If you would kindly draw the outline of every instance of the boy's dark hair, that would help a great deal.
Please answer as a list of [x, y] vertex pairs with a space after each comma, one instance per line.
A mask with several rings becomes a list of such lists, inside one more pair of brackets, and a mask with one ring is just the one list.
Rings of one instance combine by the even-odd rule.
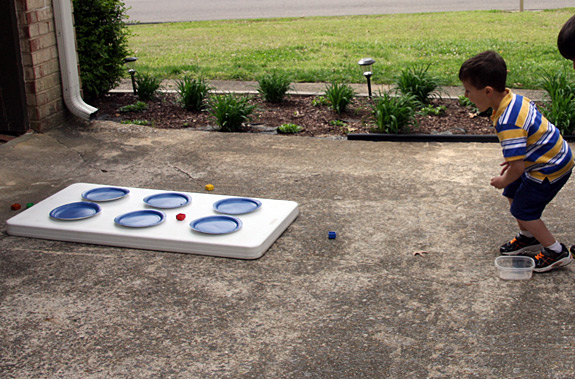
[[507, 68], [505, 62], [501, 56], [494, 51], [489, 50], [481, 53], [465, 61], [461, 67], [459, 73], [459, 79], [462, 81], [467, 81], [477, 89], [482, 89], [489, 86], [500, 92], [504, 92], [506, 88]]
[[561, 54], [564, 58], [572, 60], [575, 59], [575, 16], [572, 16], [563, 26], [559, 33], [557, 43], [558, 49]]

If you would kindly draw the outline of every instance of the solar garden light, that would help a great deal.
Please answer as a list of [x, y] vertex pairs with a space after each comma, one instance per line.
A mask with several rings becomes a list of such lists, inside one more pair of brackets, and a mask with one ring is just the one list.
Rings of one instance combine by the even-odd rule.
[[135, 63], [136, 62], [138, 58], [136, 57], [127, 57], [124, 59], [124, 63], [128, 66], [128, 71], [131, 77], [132, 87], [134, 95], [138, 93], [137, 92], [135, 80], [135, 76], [136, 70], [134, 69]]
[[363, 58], [357, 63], [359, 64], [364, 76], [365, 76], [367, 80], [368, 92], [370, 100], [372, 98], [371, 83], [371, 78], [372, 74], [371, 67], [375, 62], [375, 60], [371, 58]]

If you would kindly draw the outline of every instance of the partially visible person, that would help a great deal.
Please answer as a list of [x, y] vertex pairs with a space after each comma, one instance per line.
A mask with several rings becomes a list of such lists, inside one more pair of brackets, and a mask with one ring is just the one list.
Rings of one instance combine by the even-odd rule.
[[[562, 56], [566, 59], [573, 61], [573, 66], [575, 70], [575, 16], [572, 16], [563, 26], [558, 35], [557, 44], [558, 49]], [[571, 245], [570, 252], [575, 255], [575, 245]]]
[[511, 213], [518, 223], [519, 233], [513, 239], [500, 247], [500, 253], [506, 255], [532, 255], [528, 252], [538, 251], [533, 257], [535, 261], [534, 272], [545, 272], [572, 263], [573, 257], [564, 244], [558, 242], [541, 219], [543, 211], [569, 179], [574, 165], [574, 158], [570, 148], [556, 127], [543, 116], [532, 101], [520, 95], [515, 94], [506, 87], [507, 67], [502, 57], [494, 51], [485, 51], [465, 61], [459, 70], [459, 77], [465, 89], [465, 95], [482, 113], [491, 107], [493, 111], [491, 119], [501, 145], [504, 159], [500, 175], [491, 178], [491, 186], [503, 190], [503, 196], [508, 197]]
[[575, 16], [573, 16], [565, 23], [559, 33], [557, 43], [558, 49], [562, 56], [567, 59], [573, 61], [574, 67], [575, 70]]

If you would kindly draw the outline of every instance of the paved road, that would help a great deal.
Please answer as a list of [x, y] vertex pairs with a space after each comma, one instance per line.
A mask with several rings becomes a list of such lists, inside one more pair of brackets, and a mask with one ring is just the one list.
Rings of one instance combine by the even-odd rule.
[[[521, 0], [424, 0], [358, 0], [354, 1], [346, 0], [291, 0], [287, 2], [279, 0], [175, 0], [125, 0], [125, 5], [131, 8], [128, 12], [131, 21], [144, 23], [233, 19], [242, 19], [286, 17], [329, 16], [375, 14], [410, 13], [446, 11], [481, 10], [519, 10]], [[571, 7], [575, 6], [571, 0], [524, 0], [524, 10], [534, 10]]]

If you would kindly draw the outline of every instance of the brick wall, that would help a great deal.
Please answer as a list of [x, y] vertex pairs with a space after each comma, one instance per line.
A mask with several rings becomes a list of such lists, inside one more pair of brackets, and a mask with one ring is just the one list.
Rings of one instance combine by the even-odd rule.
[[54, 20], [52, 5], [52, 0], [15, 0], [24, 72], [24, 79], [30, 128], [36, 131], [43, 131], [66, 122], [68, 114], [63, 99]]

